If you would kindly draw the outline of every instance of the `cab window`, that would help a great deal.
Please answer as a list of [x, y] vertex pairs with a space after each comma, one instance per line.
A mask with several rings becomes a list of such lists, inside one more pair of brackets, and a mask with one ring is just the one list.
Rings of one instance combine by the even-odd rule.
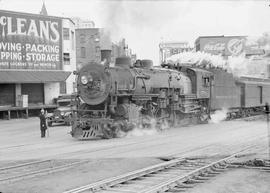
[[210, 86], [210, 78], [208, 77], [203, 77], [203, 86], [208, 87]]

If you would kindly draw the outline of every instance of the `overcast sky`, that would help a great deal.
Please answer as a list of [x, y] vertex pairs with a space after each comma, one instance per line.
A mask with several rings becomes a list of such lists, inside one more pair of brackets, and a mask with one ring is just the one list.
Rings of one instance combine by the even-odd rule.
[[[197, 36], [212, 35], [240, 35], [259, 36], [264, 32], [270, 31], [270, 6], [269, 8], [270, 0], [259, 0], [253, 1], [241, 0], [213, 1], [215, 0], [205, 1], [200, 0], [182, 1], [163, 0], [153, 1], [136, 1], [130, 0], [126, 1], [108, 0], [102, 0], [98, 1], [92, 0], [45, 0], [46, 7], [49, 15], [69, 17], [79, 17], [93, 20], [97, 27], [107, 27], [111, 33], [113, 40], [117, 40], [121, 37], [125, 37], [129, 46], [139, 58], [148, 58], [158, 62], [159, 55], [158, 48], [158, 44], [162, 41], [169, 41], [173, 40], [180, 41], [188, 41], [192, 46]], [[42, 6], [42, 0], [0, 0], [0, 9], [25, 12], [34, 13], [39, 13]]]

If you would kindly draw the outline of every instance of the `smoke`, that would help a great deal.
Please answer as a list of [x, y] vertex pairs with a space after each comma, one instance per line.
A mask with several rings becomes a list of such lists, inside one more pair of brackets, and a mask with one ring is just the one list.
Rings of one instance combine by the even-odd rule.
[[226, 64], [226, 62], [221, 55], [213, 55], [209, 53], [202, 52], [198, 51], [200, 52], [185, 52], [174, 55], [168, 58], [167, 57], [167, 62], [170, 63], [187, 63], [194, 64], [198, 66], [203, 66], [208, 67], [213, 66], [223, 68], [225, 68]]
[[215, 113], [211, 115], [211, 121], [210, 119], [209, 123], [218, 123], [226, 119], [227, 118], [227, 114], [228, 110], [225, 108], [221, 109], [223, 110], [218, 110], [214, 112]]
[[159, 45], [162, 37], [167, 37], [173, 32], [175, 32], [173, 24], [179, 25], [179, 20], [185, 23], [184, 17], [192, 8], [189, 1], [172, 1], [169, 3], [166, 1], [119, 1], [100, 1], [99, 7], [103, 7], [99, 13], [100, 25], [106, 29], [110, 33], [112, 41], [116, 43], [125, 38], [129, 49], [132, 49], [132, 52], [136, 54], [138, 58], [152, 59], [155, 65], [159, 63], [158, 57]]
[[136, 137], [140, 136], [155, 135], [169, 128], [169, 124], [166, 121], [158, 122], [156, 119], [148, 117], [144, 117], [141, 122], [133, 129], [127, 133], [126, 137]]
[[[168, 18], [171, 18], [170, 22], [177, 19], [174, 14], [181, 12], [182, 14], [187, 13], [190, 8], [189, 2], [182, 2], [181, 4], [173, 1], [169, 3], [165, 1], [156, 1], [158, 2], [150, 1], [125, 1], [119, 0], [117, 1], [109, 1], [100, 3], [100, 7], [103, 7], [103, 11], [100, 13], [100, 17], [102, 20], [102, 25], [107, 28], [110, 32], [113, 40], [117, 41], [121, 38], [126, 37], [130, 32], [134, 31], [137, 36], [133, 36], [136, 37], [140, 36], [144, 33], [148, 33], [149, 27], [150, 25], [153, 30], [159, 30], [164, 24], [168, 23]], [[172, 11], [168, 12], [163, 11], [167, 9]]]
[[266, 74], [267, 70], [268, 61], [261, 56], [254, 56], [247, 58], [244, 52], [243, 54], [236, 56], [229, 56], [227, 60], [226, 60], [220, 55], [213, 55], [209, 53], [201, 52], [182, 52], [184, 53], [177, 54], [170, 57], [167, 60], [168, 63], [175, 63], [195, 65], [195, 66], [207, 68], [214, 67], [226, 70], [228, 72], [232, 73], [235, 77], [246, 76], [251, 76], [261, 78], [268, 78], [268, 75]]

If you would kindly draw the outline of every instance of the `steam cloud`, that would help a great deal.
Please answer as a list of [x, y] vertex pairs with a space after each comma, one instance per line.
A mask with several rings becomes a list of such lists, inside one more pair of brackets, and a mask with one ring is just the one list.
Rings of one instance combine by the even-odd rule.
[[157, 124], [157, 120], [156, 120], [153, 118], [146, 118], [148, 119], [144, 119], [142, 123], [137, 126], [132, 130], [127, 133], [126, 137], [134, 137], [150, 135], [155, 135], [159, 133], [160, 132], [164, 131], [164, 130], [169, 128], [169, 124], [166, 121], [161, 123], [162, 124], [158, 126]]
[[245, 76], [252, 76], [260, 78], [268, 78], [268, 74], [265, 73], [268, 71], [267, 66], [269, 62], [265, 57], [270, 55], [270, 33], [265, 33], [260, 37], [248, 37], [246, 42], [246, 46], [252, 51], [256, 50], [261, 53], [247, 58], [245, 52], [240, 55], [236, 56], [229, 56], [226, 61], [221, 55], [213, 55], [209, 53], [201, 52], [185, 52], [171, 56], [171, 57], [167, 58], [167, 63], [184, 63], [198, 66], [207, 68], [211, 67], [215, 67], [224, 69], [231, 73], [236, 77]]
[[219, 110], [215, 111], [215, 113], [211, 115], [211, 121], [210, 119], [209, 123], [218, 123], [226, 119], [227, 118], [227, 114], [228, 110], [225, 108], [221, 109], [223, 110]]

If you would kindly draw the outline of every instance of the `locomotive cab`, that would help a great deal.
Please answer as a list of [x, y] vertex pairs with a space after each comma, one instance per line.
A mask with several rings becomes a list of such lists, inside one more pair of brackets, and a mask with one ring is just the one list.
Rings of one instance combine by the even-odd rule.
[[191, 79], [192, 85], [192, 93], [196, 95], [197, 98], [210, 98], [211, 81], [212, 77], [212, 73], [208, 71], [198, 68], [187, 68], [185, 69], [187, 76]]

